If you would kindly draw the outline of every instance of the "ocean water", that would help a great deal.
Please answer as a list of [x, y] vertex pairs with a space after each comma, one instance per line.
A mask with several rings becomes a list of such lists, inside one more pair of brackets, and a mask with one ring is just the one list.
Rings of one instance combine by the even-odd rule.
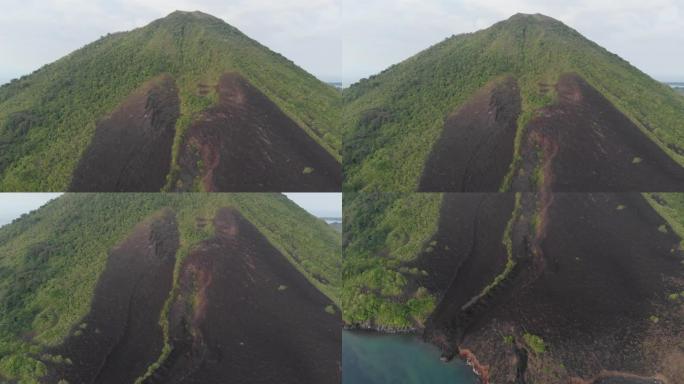
[[345, 331], [342, 336], [342, 384], [474, 384], [479, 382], [468, 365], [457, 359], [447, 363], [440, 361], [440, 350], [432, 345], [421, 341], [418, 337], [410, 335], [392, 335], [369, 332]]

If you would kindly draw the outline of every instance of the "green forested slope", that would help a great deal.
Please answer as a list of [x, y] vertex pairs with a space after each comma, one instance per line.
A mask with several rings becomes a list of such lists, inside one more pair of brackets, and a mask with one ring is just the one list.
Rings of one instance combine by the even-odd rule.
[[[0, 190], [17, 190], [64, 191], [68, 185], [72, 171], [94, 132], [96, 122], [108, 114], [129, 94], [148, 80], [162, 73], [169, 73], [175, 78], [181, 97], [181, 117], [178, 121], [173, 155], [175, 159], [183, 132], [195, 115], [216, 101], [215, 93], [204, 96], [198, 94], [198, 84], [215, 85], [222, 73], [238, 72], [265, 94], [339, 160], [341, 141], [339, 125], [339, 92], [315, 78], [281, 55], [270, 50], [221, 20], [199, 12], [174, 12], [168, 16], [136, 30], [108, 35], [29, 75], [0, 87]], [[323, 134], [320, 139], [313, 131]]]
[[403, 265], [413, 260], [426, 247], [429, 239], [437, 230], [442, 195], [430, 193], [411, 194], [393, 193], [344, 193], [344, 200], [342, 290], [341, 301], [344, 322], [351, 324], [399, 329], [413, 327], [410, 318], [423, 322], [434, 307], [436, 299], [426, 292], [422, 296], [406, 300], [397, 298], [402, 295], [407, 284], [406, 276], [420, 271], [410, 271]]
[[[478, 89], [493, 79], [509, 74], [517, 80], [521, 90], [523, 110], [518, 122], [518, 141], [521, 136], [521, 129], [531, 118], [535, 110], [554, 101], [553, 86], [561, 73], [575, 72], [597, 89], [680, 164], [684, 164], [684, 101], [669, 87], [654, 80], [622, 59], [583, 37], [576, 31], [556, 20], [542, 15], [518, 14], [485, 30], [450, 37], [412, 57], [352, 86], [345, 90], [343, 119], [344, 143], [345, 190], [416, 191], [421, 172], [432, 145], [440, 135], [446, 115], [454, 111]], [[501, 188], [508, 189], [507, 180]]]
[[[235, 207], [317, 287], [334, 301], [338, 301], [340, 283], [340, 235], [323, 221], [312, 216], [280, 194], [113, 194], [99, 193], [95, 194], [67, 194], [5, 226], [0, 228], [0, 379], [24, 379], [27, 384], [46, 372], [41, 353], [45, 347], [58, 344], [66, 337], [69, 331], [89, 310], [91, 298], [99, 276], [105, 267], [108, 251], [127, 236], [137, 224], [162, 209], [169, 208], [175, 212], [179, 226], [180, 244], [176, 259], [177, 267], [193, 245], [213, 235], [211, 220], [220, 207]], [[209, 219], [206, 227], [197, 227], [197, 218]]]

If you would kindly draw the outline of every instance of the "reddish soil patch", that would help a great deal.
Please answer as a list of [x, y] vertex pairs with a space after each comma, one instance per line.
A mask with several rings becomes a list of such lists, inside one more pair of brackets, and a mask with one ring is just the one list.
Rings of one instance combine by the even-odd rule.
[[484, 192], [497, 192], [513, 158], [514, 142], [518, 117], [521, 109], [521, 97], [516, 81], [510, 77], [503, 80], [491, 83], [480, 90], [456, 112], [447, 118], [440, 138], [434, 145], [423, 170], [418, 191], [451, 192], [479, 191]]
[[180, 276], [180, 291], [170, 315], [173, 353], [146, 383], [340, 383], [341, 316], [326, 313], [324, 308], [332, 303], [306, 280], [257, 230], [235, 210], [221, 208], [214, 221], [216, 236], [195, 246], [183, 264]]
[[[556, 86], [559, 99], [556, 104], [538, 111], [538, 115], [528, 124], [522, 150], [524, 171], [517, 178], [527, 180], [537, 164], [550, 164], [550, 169], [544, 169], [544, 176], [551, 178], [551, 190], [561, 192], [684, 191], [684, 169], [673, 160], [603, 96], [580, 77], [574, 74], [567, 74], [562, 76]], [[513, 189], [525, 191], [533, 190], [537, 187], [529, 181], [516, 180]]]
[[465, 349], [459, 349], [459, 357], [464, 360], [468, 363], [468, 365], [472, 366], [474, 371], [478, 376], [482, 384], [489, 384], [489, 367], [482, 365], [472, 351]]
[[[569, 383], [573, 378], [596, 379], [596, 383], [644, 383], [643, 377], [654, 377], [663, 371], [667, 358], [677, 351], [684, 336], [684, 322], [677, 309], [679, 304], [667, 298], [669, 293], [683, 291], [684, 281], [681, 264], [684, 255], [677, 249], [680, 239], [669, 230], [666, 234], [657, 229], [665, 222], [639, 194], [557, 194], [553, 195], [548, 211], [546, 234], [540, 241], [543, 270], [536, 270], [524, 255], [517, 255], [519, 268], [505, 290], [500, 290], [490, 298], [490, 306], [469, 326], [459, 344], [475, 352], [482, 363], [488, 365], [492, 382], [538, 382]], [[546, 345], [546, 352], [540, 354], [532, 352], [521, 337], [526, 332], [540, 336]], [[525, 358], [525, 368], [520, 370], [520, 350], [529, 351], [529, 363]], [[641, 377], [626, 375], [598, 376], [605, 371], [628, 372]], [[684, 377], [667, 377], [672, 382], [684, 382]], [[513, 343], [504, 340], [504, 335], [513, 337]], [[524, 249], [528, 247], [513, 244], [515, 249]]]
[[48, 352], [71, 359], [73, 364], [51, 365], [48, 382], [55, 383], [62, 378], [71, 383], [86, 383], [111, 384], [133, 383], [136, 378], [143, 375], [149, 365], [156, 361], [163, 347], [162, 330], [158, 324], [162, 308], [169, 294], [172, 284], [175, 255], [179, 242], [174, 213], [165, 211], [156, 218], [138, 225], [127, 239], [111, 250], [106, 267], [98, 281], [89, 314], [80, 322], [86, 326], [76, 326], [64, 344]]
[[341, 165], [324, 149], [262, 93], [239, 75], [232, 73], [222, 76], [217, 87], [219, 98], [218, 104], [206, 110], [188, 129], [179, 157], [180, 173], [175, 186], [180, 190], [189, 190], [198, 180], [206, 191], [341, 191]]
[[108, 116], [98, 123], [92, 140], [75, 169], [69, 191], [121, 192], [158, 192], [164, 186], [171, 162], [171, 154], [176, 121], [179, 116], [179, 104], [178, 91], [174, 81], [168, 74], [149, 81], [126, 98], [121, 105]]

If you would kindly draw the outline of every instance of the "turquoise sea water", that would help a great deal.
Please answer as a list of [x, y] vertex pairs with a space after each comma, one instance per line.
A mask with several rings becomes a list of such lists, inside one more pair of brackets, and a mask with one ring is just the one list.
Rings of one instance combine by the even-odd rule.
[[445, 363], [440, 361], [440, 351], [435, 346], [422, 342], [418, 337], [410, 335], [392, 335], [369, 332], [343, 331], [342, 340], [342, 384], [475, 384], [479, 382], [470, 367], [458, 359]]

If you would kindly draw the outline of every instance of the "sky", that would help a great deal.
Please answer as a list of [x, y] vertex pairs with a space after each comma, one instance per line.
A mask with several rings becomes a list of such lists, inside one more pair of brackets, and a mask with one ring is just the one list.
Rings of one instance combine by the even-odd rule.
[[29, 73], [109, 33], [141, 27], [156, 19], [164, 17], [175, 10], [191, 11], [198, 10], [219, 17], [269, 48], [285, 56], [323, 81], [339, 81], [341, 74], [341, 0], [0, 0], [0, 84]]
[[23, 214], [34, 210], [42, 206], [49, 201], [61, 195], [61, 193], [0, 193], [0, 226], [11, 223], [15, 219], [19, 217]]
[[[0, 226], [11, 223], [15, 219], [24, 214], [39, 208], [49, 201], [61, 195], [61, 193], [0, 193]], [[288, 198], [313, 215], [317, 217], [332, 217], [336, 218], [342, 216], [342, 193], [284, 193]]]
[[284, 193], [288, 198], [313, 215], [317, 217], [326, 217], [337, 218], [342, 217], [342, 193]]
[[627, 60], [646, 73], [660, 81], [684, 81], [684, 0], [351, 0], [0, 0], [0, 83], [31, 72], [108, 33], [140, 27], [175, 10], [200, 10], [221, 18], [272, 49], [284, 55], [322, 80], [350, 83], [378, 72], [454, 34], [476, 31], [519, 12], [544, 14], [559, 19], [594, 41]]
[[542, 13], [562, 21], [595, 42], [626, 60], [655, 79], [662, 81], [684, 81], [684, 0], [440, 0], [343, 0], [343, 82], [350, 83], [379, 72], [392, 64], [399, 62], [452, 35], [483, 29], [516, 13]]

